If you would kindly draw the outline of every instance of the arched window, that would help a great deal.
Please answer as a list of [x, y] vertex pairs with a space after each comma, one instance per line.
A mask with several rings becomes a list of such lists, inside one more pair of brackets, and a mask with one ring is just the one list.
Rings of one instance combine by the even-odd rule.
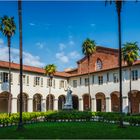
[[96, 70], [101, 70], [102, 68], [102, 61], [99, 59], [97, 59], [96, 64]]

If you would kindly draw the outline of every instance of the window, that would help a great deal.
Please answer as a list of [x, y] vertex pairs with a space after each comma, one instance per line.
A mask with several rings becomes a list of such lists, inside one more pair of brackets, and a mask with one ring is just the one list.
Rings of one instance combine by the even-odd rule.
[[55, 88], [55, 79], [53, 79], [53, 88]]
[[29, 84], [29, 76], [27, 76], [27, 87]]
[[82, 78], [80, 76], [80, 86], [82, 83]]
[[47, 87], [49, 87], [50, 79], [47, 79]]
[[94, 84], [94, 75], [92, 75], [92, 84]]
[[102, 61], [99, 59], [97, 59], [96, 64], [96, 70], [101, 70], [102, 68]]
[[85, 78], [85, 86], [88, 86], [89, 82], [89, 78]]
[[13, 74], [11, 74], [11, 84], [13, 84]]
[[103, 76], [98, 76], [98, 84], [101, 85], [103, 84]]
[[60, 82], [60, 86], [58, 87], [63, 88], [64, 88], [64, 80], [61, 80]]
[[51, 79], [49, 79], [51, 78], [47, 79], [47, 87], [52, 86]]
[[67, 81], [65, 79], [65, 83], [64, 88], [67, 89]]
[[40, 85], [40, 77], [35, 77], [34, 80], [34, 85], [37, 86], [35, 85]]
[[41, 78], [41, 87], [43, 87], [43, 78]]
[[107, 81], [108, 83], [110, 79], [109, 78], [109, 73], [107, 73]]
[[136, 70], [132, 70], [132, 78], [133, 82], [134, 80], [138, 80], [138, 71]]
[[3, 80], [4, 84], [6, 81], [7, 83], [9, 78], [8, 77], [8, 73], [3, 72]]
[[77, 86], [77, 80], [73, 80], [73, 87], [76, 88]]
[[123, 75], [123, 80], [126, 81], [127, 79], [127, 71], [125, 70], [124, 69], [122, 73]]
[[[25, 83], [28, 87], [29, 83], [29, 76], [23, 75], [22, 76], [22, 82], [25, 86]], [[19, 74], [18, 80], [18, 84], [20, 84], [20, 76]], [[11, 79], [12, 79], [12, 78], [11, 77]], [[12, 83], [12, 80], [11, 81]]]
[[[9, 82], [9, 73], [5, 72], [0, 72], [0, 83], [3, 83], [1, 82], [5, 83]], [[13, 74], [11, 72], [11, 84], [13, 84]]]
[[2, 72], [0, 72], [0, 83], [2, 83], [2, 79], [3, 75], [2, 77]]
[[118, 83], [119, 81], [118, 77], [118, 73], [114, 73], [113, 76], [114, 83]]
[[25, 81], [26, 76], [24, 74], [23, 77], [23, 84], [25, 84], [26, 80]]

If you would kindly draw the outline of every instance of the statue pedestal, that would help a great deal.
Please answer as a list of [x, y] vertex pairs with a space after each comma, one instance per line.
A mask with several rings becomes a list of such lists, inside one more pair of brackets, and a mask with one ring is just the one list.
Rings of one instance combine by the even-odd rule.
[[72, 104], [64, 104], [63, 110], [64, 109], [65, 110], [69, 110], [73, 109], [73, 108]]

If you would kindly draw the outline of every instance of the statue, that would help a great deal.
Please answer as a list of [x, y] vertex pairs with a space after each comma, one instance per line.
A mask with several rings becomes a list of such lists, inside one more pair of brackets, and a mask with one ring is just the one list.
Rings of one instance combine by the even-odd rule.
[[68, 88], [67, 93], [66, 99], [66, 103], [64, 105], [63, 109], [66, 109], [64, 110], [69, 109], [67, 110], [72, 109], [73, 109], [72, 98], [72, 90], [71, 92], [70, 88]]

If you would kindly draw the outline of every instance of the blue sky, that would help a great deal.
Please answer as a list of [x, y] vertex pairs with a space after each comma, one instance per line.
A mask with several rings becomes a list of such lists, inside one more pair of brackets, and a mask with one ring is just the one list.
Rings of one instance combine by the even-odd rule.
[[[63, 70], [66, 68], [72, 68], [76, 67], [76, 62], [83, 57], [81, 50], [82, 42], [87, 38], [95, 40], [96, 44], [101, 46], [117, 48], [118, 44], [117, 39], [117, 16], [115, 6], [114, 4], [105, 6], [104, 1], [88, 1], [90, 2], [82, 1], [60, 1], [45, 1], [41, 2], [37, 1], [24, 1], [22, 10], [23, 18], [23, 46], [24, 54], [23, 52], [24, 60], [24, 64], [42, 67], [47, 64], [53, 63], [57, 65], [58, 70]], [[131, 1], [124, 3], [122, 11], [122, 39], [123, 43], [130, 41], [138, 41], [140, 44], [140, 2], [135, 3]], [[19, 62], [18, 57], [19, 40], [18, 29], [18, 24], [17, 1], [5, 2], [0, 1], [0, 17], [4, 16], [2, 15], [14, 16], [17, 27], [16, 33], [12, 39], [12, 62]], [[7, 60], [8, 56], [6, 44], [6, 38], [0, 33], [0, 60]]]

